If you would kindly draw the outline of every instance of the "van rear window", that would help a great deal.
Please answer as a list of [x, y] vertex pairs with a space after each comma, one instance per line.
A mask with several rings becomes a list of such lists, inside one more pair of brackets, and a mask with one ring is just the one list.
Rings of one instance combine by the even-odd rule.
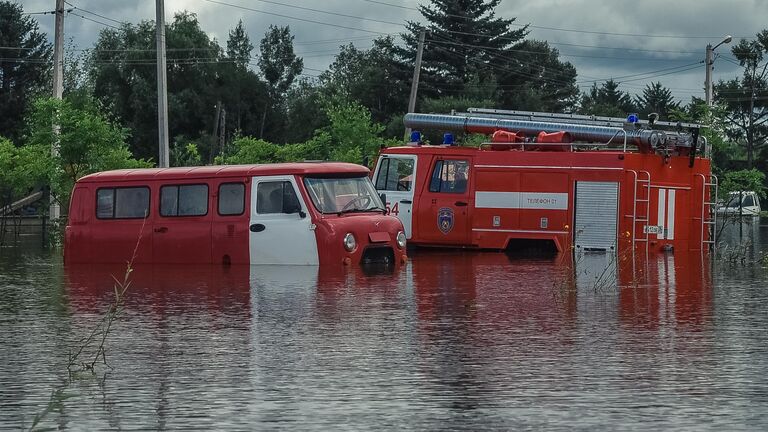
[[207, 214], [208, 210], [208, 186], [203, 184], [195, 185], [183, 185], [165, 186], [161, 187], [161, 194], [160, 215], [166, 217], [189, 216], [202, 216]]
[[98, 219], [119, 219], [146, 218], [149, 213], [150, 191], [148, 187], [121, 187], [119, 188], [102, 188], [97, 190], [97, 203], [96, 214]]

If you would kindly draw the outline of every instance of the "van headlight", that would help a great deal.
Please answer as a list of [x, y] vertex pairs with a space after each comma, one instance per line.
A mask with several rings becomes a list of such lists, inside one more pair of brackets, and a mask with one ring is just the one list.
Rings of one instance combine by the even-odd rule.
[[355, 250], [356, 246], [356, 240], [353, 234], [351, 233], [347, 233], [344, 237], [343, 242], [344, 248], [349, 252], [351, 252]]
[[406, 246], [406, 236], [403, 231], [399, 231], [397, 234], [396, 238], [397, 244], [400, 249], [404, 249]]

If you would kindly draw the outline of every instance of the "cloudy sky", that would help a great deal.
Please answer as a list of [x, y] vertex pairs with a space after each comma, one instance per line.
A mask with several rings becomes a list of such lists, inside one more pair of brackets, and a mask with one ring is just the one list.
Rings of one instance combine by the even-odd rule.
[[[647, 0], [631, 2], [624, 0], [502, 0], [496, 14], [506, 18], [517, 18], [516, 23], [532, 25], [529, 38], [545, 40], [560, 50], [562, 59], [571, 62], [577, 68], [579, 85], [586, 90], [592, 83], [614, 77], [622, 83], [622, 90], [637, 94], [649, 81], [660, 81], [672, 90], [677, 98], [686, 102], [693, 96], [703, 97], [704, 67], [703, 63], [706, 43], [717, 44], [727, 33], [737, 38], [753, 38], [758, 31], [767, 28], [768, 4], [765, 0]], [[204, 30], [224, 44], [229, 30], [242, 19], [255, 46], [270, 24], [290, 26], [295, 36], [296, 51], [304, 58], [306, 75], [317, 75], [331, 62], [340, 44], [353, 43], [361, 49], [370, 48], [372, 39], [383, 34], [399, 34], [406, 20], [421, 21], [421, 16], [415, 9], [424, 0], [165, 0], [166, 19], [170, 20], [175, 12], [185, 10], [196, 13]], [[155, 0], [67, 0], [67, 8], [76, 8], [65, 19], [65, 35], [80, 48], [90, 48], [101, 29], [123, 22], [136, 22], [155, 19]], [[718, 47], [714, 76], [716, 80], [732, 78], [740, 74], [740, 68], [734, 61], [728, 45]], [[26, 12], [41, 12], [54, 10], [56, 0], [16, 0], [22, 4]], [[53, 37], [53, 15], [36, 15], [42, 30]]]

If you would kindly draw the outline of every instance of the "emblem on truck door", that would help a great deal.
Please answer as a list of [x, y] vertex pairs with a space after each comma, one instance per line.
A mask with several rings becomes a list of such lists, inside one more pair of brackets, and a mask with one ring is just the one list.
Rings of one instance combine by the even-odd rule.
[[454, 214], [452, 208], [440, 208], [437, 218], [438, 226], [439, 230], [444, 234], [448, 234], [452, 230], [454, 222]]

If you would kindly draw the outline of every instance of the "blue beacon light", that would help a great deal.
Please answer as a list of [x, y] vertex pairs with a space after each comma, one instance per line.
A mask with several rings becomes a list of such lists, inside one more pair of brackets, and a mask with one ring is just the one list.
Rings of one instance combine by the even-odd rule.
[[421, 135], [419, 131], [412, 131], [410, 135], [410, 142], [417, 143], [419, 143], [421, 140]]
[[450, 146], [454, 145], [454, 138], [453, 134], [449, 133], [445, 133], [443, 137], [443, 144], [446, 145], [450, 145]]
[[627, 122], [630, 123], [637, 123], [639, 122], [639, 118], [638, 114], [630, 114], [627, 118]]

